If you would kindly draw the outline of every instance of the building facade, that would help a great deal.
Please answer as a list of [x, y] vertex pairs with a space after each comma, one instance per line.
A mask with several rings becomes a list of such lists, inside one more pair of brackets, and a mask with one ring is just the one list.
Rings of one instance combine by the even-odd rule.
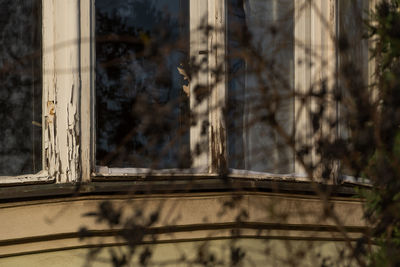
[[[363, 39], [363, 23], [374, 3], [370, 1], [308, 0], [295, 1], [219, 0], [124, 0], [27, 0], [0, 2], [1, 18], [0, 93], [2, 126], [0, 146], [0, 266], [57, 266], [139, 264], [177, 266], [201, 265], [214, 266], [274, 266], [279, 265], [311, 266], [339, 260], [349, 263], [357, 241], [368, 228], [363, 218], [363, 202], [355, 197], [354, 184], [360, 181], [340, 168], [340, 162], [327, 162], [315, 147], [321, 135], [333, 138], [346, 136], [350, 132], [340, 118], [347, 108], [334, 97], [340, 79], [340, 68], [347, 59], [356, 62], [360, 77], [367, 84], [371, 84], [374, 65], [370, 59], [368, 41]], [[321, 105], [316, 98], [323, 91], [326, 95], [322, 122], [317, 126], [312, 116]], [[353, 37], [348, 53], [338, 53], [341, 36]], [[328, 123], [333, 117], [340, 122], [333, 126]]]

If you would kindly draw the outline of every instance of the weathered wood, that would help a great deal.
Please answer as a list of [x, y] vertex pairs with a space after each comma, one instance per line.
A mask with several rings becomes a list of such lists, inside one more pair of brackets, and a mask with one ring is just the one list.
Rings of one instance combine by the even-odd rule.
[[90, 181], [92, 170], [95, 164], [95, 156], [94, 152], [95, 140], [95, 112], [94, 108], [95, 96], [94, 80], [95, 56], [94, 50], [95, 46], [93, 37], [95, 29], [94, 0], [80, 0], [80, 73], [82, 86], [81, 91], [80, 115], [81, 121], [81, 165], [82, 174], [81, 181], [86, 182]]
[[196, 97], [196, 91], [209, 90], [208, 71], [208, 59], [209, 55], [208, 46], [208, 39], [209, 37], [204, 30], [207, 25], [208, 9], [208, 2], [204, 0], [190, 0], [190, 58], [194, 60], [194, 65], [200, 66], [200, 70], [191, 73], [190, 90], [190, 108], [193, 115], [192, 119], [194, 120], [193, 124], [190, 128], [190, 148], [192, 156], [192, 168], [207, 169], [209, 172], [209, 162], [210, 158], [209, 153], [209, 119], [208, 115], [209, 109], [209, 99], [205, 98], [200, 103]]
[[[106, 175], [93, 176], [93, 182], [85, 184], [72, 184], [70, 183], [26, 185], [17, 186], [13, 185], [0, 187], [0, 200], [4, 202], [11, 202], [22, 199], [43, 198], [51, 197], [54, 198], [66, 196], [75, 196], [100, 193], [105, 194], [148, 194], [155, 193], [159, 194], [180, 193], [190, 194], [195, 192], [234, 191], [247, 192], [271, 192], [291, 194], [291, 195], [306, 194], [310, 196], [315, 194], [316, 187], [309, 182], [301, 182], [294, 179], [288, 179], [266, 178], [262, 180], [258, 178], [228, 177], [223, 179], [215, 175], [177, 176], [146, 176], [145, 179], [140, 176], [129, 176], [125, 177]], [[353, 184], [331, 185], [319, 184], [317, 188], [322, 191], [329, 193], [330, 196], [354, 197], [356, 194]], [[369, 188], [365, 184], [364, 188]]]
[[[311, 60], [311, 56], [309, 48], [311, 45], [311, 12], [310, 1], [304, 0], [295, 1], [295, 18], [294, 33], [295, 37], [294, 52], [294, 65], [295, 72], [294, 76], [295, 80], [294, 84], [295, 96], [294, 112], [295, 124], [294, 123], [295, 131], [295, 150], [299, 151], [303, 145], [311, 145], [309, 139], [310, 123], [308, 117], [307, 110], [308, 100], [300, 97], [306, 95], [311, 85], [311, 75], [309, 65]], [[296, 157], [295, 162], [295, 173], [307, 175], [307, 171], [303, 168], [303, 163], [299, 161], [300, 159]], [[307, 158], [304, 160], [311, 160]]]
[[209, 65], [208, 78], [210, 86], [210, 92], [209, 119], [210, 123], [209, 138], [210, 155], [209, 160], [210, 171], [213, 173], [226, 173], [228, 169], [227, 162], [227, 141], [226, 125], [223, 111], [226, 107], [227, 86], [226, 69], [226, 54], [227, 54], [225, 41], [226, 37], [226, 8], [227, 1], [220, 1], [208, 0], [208, 23], [212, 30], [208, 39], [208, 48], [209, 54], [208, 63]]

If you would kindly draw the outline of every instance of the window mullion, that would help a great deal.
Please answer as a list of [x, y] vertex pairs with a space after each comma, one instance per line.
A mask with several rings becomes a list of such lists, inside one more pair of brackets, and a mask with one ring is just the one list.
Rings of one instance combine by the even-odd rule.
[[53, 12], [45, 26], [45, 41], [48, 40], [50, 44], [45, 47], [44, 55], [44, 62], [45, 69], [44, 76], [46, 92], [46, 108], [45, 117], [46, 121], [45, 130], [48, 140], [48, 146], [46, 149], [46, 156], [48, 160], [49, 175], [55, 177], [57, 182], [74, 182], [78, 181], [80, 174], [80, 163], [79, 159], [80, 147], [79, 141], [80, 137], [79, 114], [80, 89], [79, 54], [79, 0], [61, 1], [53, 1], [45, 0], [45, 8], [49, 8], [46, 13]]
[[209, 138], [208, 133], [209, 123], [208, 114], [209, 100], [207, 96], [208, 84], [208, 37], [205, 26], [207, 22], [206, 18], [208, 13], [207, 8], [207, 1], [201, 0], [190, 0], [190, 56], [192, 67], [190, 86], [190, 107], [192, 115], [193, 123], [190, 129], [190, 147], [192, 154], [192, 167], [196, 169], [208, 172], [209, 170]]
[[227, 91], [226, 80], [226, 46], [225, 42], [226, 38], [226, 1], [224, 0], [219, 1], [209, 0], [208, 5], [209, 14], [208, 17], [208, 23], [212, 30], [208, 39], [209, 63], [209, 68], [208, 75], [210, 91], [210, 106], [209, 110], [210, 130], [209, 134], [210, 142], [210, 168], [211, 172], [216, 173], [225, 172], [227, 168], [226, 133], [226, 126], [223, 111], [225, 107]]
[[55, 101], [54, 92], [53, 79], [55, 71], [54, 68], [54, 49], [52, 49], [52, 43], [54, 39], [54, 1], [44, 0], [42, 9], [43, 17], [42, 23], [43, 23], [42, 35], [43, 49], [42, 63], [43, 67], [43, 97], [42, 95], [43, 124], [44, 128], [43, 133], [43, 144], [44, 158], [43, 167], [49, 169], [49, 173], [54, 173], [54, 157], [51, 157], [52, 151], [54, 151], [54, 140], [55, 136], [54, 121], [54, 99]]
[[[308, 117], [308, 110], [309, 102], [306, 96], [310, 87], [310, 67], [309, 69], [311, 58], [309, 48], [311, 44], [310, 23], [310, 2], [306, 0], [302, 0], [300, 1], [295, 1], [295, 42], [294, 46], [295, 62], [295, 106], [294, 110], [295, 114], [294, 126], [295, 132], [295, 150], [299, 151], [303, 149], [303, 147], [309, 147], [311, 146], [309, 138], [308, 139], [310, 128]], [[295, 173], [304, 175], [308, 175], [303, 165], [311, 160], [307, 157], [298, 158], [296, 154], [295, 167]]]
[[[367, 50], [368, 55], [367, 60], [368, 58], [368, 85], [370, 89], [371, 87], [371, 96], [374, 102], [378, 100], [378, 91], [375, 85], [377, 84], [376, 75], [376, 58], [373, 54], [375, 50], [376, 44], [377, 43], [370, 39], [368, 42], [368, 52]], [[363, 19], [373, 22], [369, 16], [373, 13], [376, 6], [380, 0], [369, 0], [368, 4], [368, 8], [369, 14], [363, 13], [366, 17]]]
[[94, 30], [94, 0], [80, 0], [80, 64], [81, 86], [81, 130], [82, 128], [81, 143], [82, 181], [90, 181], [90, 176], [95, 165], [95, 156], [92, 149], [95, 144], [94, 139], [94, 127], [95, 120], [93, 119], [94, 113], [93, 102], [94, 104], [94, 88], [93, 84], [95, 60], [93, 56], [94, 48], [94, 44], [91, 37]]
[[[324, 24], [321, 30], [321, 39], [323, 51], [320, 65], [321, 64], [322, 79], [326, 80], [326, 85], [327, 93], [324, 100], [326, 109], [326, 113], [323, 119], [322, 128], [322, 134], [327, 141], [332, 142], [338, 137], [338, 127], [332, 123], [336, 122], [338, 117], [338, 111], [337, 102], [335, 98], [336, 90], [337, 73], [336, 72], [337, 63], [336, 56], [336, 42], [337, 36], [336, 32], [337, 18], [337, 1], [322, 1], [321, 7], [322, 9], [322, 20]], [[336, 161], [331, 161], [329, 166], [331, 170], [330, 175], [330, 182], [334, 182], [337, 180], [339, 163]]]
[[336, 136], [337, 129], [332, 129], [331, 122], [335, 121], [337, 110], [334, 98], [334, 87], [336, 62], [335, 51], [335, 30], [336, 26], [335, 11], [335, 1], [316, 0], [312, 3], [311, 12], [311, 85], [310, 90], [313, 90], [310, 95], [320, 95], [320, 97], [311, 97], [311, 103], [310, 111], [314, 114], [320, 114], [319, 110], [323, 105], [324, 109], [323, 115], [317, 119], [321, 122], [319, 130], [313, 129], [310, 136], [312, 145], [312, 161], [314, 168], [313, 178], [321, 178], [323, 172], [329, 168], [331, 177], [335, 176], [337, 168], [334, 166], [335, 162], [328, 162], [317, 150], [317, 143], [321, 140], [325, 142], [332, 142]]

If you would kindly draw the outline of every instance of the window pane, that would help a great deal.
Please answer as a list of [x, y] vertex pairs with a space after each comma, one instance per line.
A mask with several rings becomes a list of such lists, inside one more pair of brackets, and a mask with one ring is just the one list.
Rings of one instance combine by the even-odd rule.
[[369, 59], [368, 54], [368, 50], [367, 31], [366, 22], [369, 6], [369, 1], [361, 0], [354, 0], [348, 1], [344, 0], [340, 0], [338, 4], [339, 6], [339, 18], [340, 58], [341, 68], [346, 67], [346, 64], [353, 64], [355, 69], [359, 74], [360, 79], [364, 81], [368, 81], [368, 63]]
[[101, 166], [116, 167], [128, 167], [160, 169], [165, 168], [185, 168], [190, 167], [188, 120], [189, 116], [189, 103], [188, 92], [183, 91], [184, 79], [176, 68], [187, 61], [189, 24], [187, 16], [188, 12], [188, 0], [96, 0], [96, 112], [97, 116], [96, 163]]
[[282, 137], [271, 124], [272, 120], [276, 120], [279, 126], [291, 137], [293, 129], [294, 104], [292, 95], [293, 91], [294, 73], [294, 0], [230, 0], [228, 10], [228, 39], [229, 67], [228, 110], [228, 142], [229, 164], [230, 168], [277, 173], [292, 173], [294, 169], [293, 153]]
[[0, 175], [14, 175], [36, 173], [42, 169], [42, 107], [41, 38], [41, 0], [0, 0], [0, 7], [0, 119], [1, 123], [0, 134]]
[[[368, 41], [366, 37], [368, 31], [365, 20], [367, 19], [369, 5], [369, 1], [361, 0], [338, 0], [339, 8], [339, 66], [339, 83], [342, 96], [339, 113], [340, 126], [339, 133], [341, 138], [345, 140], [354, 139], [350, 142], [354, 142], [357, 137], [360, 133], [357, 129], [364, 129], [359, 125], [360, 121], [356, 120], [349, 120], [349, 118], [355, 118], [354, 114], [358, 112], [359, 107], [357, 103], [357, 99], [362, 99], [368, 95], [369, 68]], [[365, 167], [356, 165], [355, 156], [350, 154], [342, 162], [342, 174], [353, 176], [360, 176], [360, 170]], [[343, 176], [345, 180], [351, 178]]]

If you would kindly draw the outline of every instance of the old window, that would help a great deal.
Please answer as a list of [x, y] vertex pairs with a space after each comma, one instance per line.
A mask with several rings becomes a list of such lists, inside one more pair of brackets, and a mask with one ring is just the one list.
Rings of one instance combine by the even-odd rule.
[[[188, 66], [194, 51], [201, 45], [207, 46], [207, 40], [203, 41], [197, 36], [205, 33], [199, 33], [200, 20], [206, 13], [200, 13], [207, 8], [206, 1], [173, 0], [133, 1], [117, 1], [97, 0], [95, 4], [95, 24], [96, 54], [95, 83], [96, 105], [95, 164], [100, 172], [118, 172], [139, 173], [154, 170], [168, 170], [172, 172], [197, 167], [205, 171], [207, 163], [194, 164], [194, 150], [201, 151], [197, 154], [208, 154], [208, 144], [201, 144], [192, 124], [200, 124], [205, 137], [208, 131], [206, 101], [200, 100], [201, 94], [195, 94], [193, 87], [195, 77], [190, 77]], [[201, 117], [194, 118], [194, 111], [203, 105]], [[206, 82], [198, 86], [206, 89]], [[188, 83], [193, 78], [191, 87]], [[206, 54], [207, 47], [202, 51]]]
[[79, 10], [79, 1], [25, 0], [9, 1], [0, 1], [1, 18], [0, 23], [0, 35], [2, 45], [0, 49], [0, 98], [1, 104], [0, 115], [2, 128], [0, 130], [0, 173], [2, 186], [31, 183], [68, 182], [77, 181], [80, 175], [80, 143], [79, 139], [80, 131], [80, 111], [78, 107], [80, 100], [80, 76], [83, 72], [80, 67], [79, 47], [80, 41], [79, 23], [80, 19]]
[[294, 59], [294, 19], [295, 1], [291, 0], [280, 1], [238, 0], [231, 0], [228, 7], [228, 52], [229, 56], [228, 101], [228, 144], [229, 168], [280, 174], [294, 173], [294, 152], [286, 143], [281, 134], [271, 127], [271, 120], [276, 120], [289, 137], [294, 134], [294, 99], [293, 95], [295, 70]]
[[179, 72], [178, 68], [183, 69], [183, 64], [188, 61], [189, 30], [188, 15], [188, 0], [119, 1], [97, 0], [95, 4], [96, 20], [96, 128], [96, 165], [123, 168], [163, 169], [190, 168], [189, 133], [189, 92], [184, 90], [184, 77]]
[[0, 2], [0, 119], [1, 123], [0, 136], [0, 176], [10, 176], [32, 174], [38, 173], [43, 169], [42, 158], [42, 76], [41, 57], [42, 31], [41, 0], [6, 0]]
[[[291, 176], [304, 176], [305, 172], [292, 150], [307, 146], [311, 149], [309, 162], [318, 162], [319, 155], [313, 148], [316, 141], [311, 114], [318, 106], [313, 98], [301, 99], [311, 90], [318, 90], [326, 80], [331, 84], [326, 88], [334, 88], [337, 71], [346, 56], [337, 57], [335, 39], [346, 28], [354, 29], [354, 35], [360, 35], [356, 29], [359, 21], [345, 19], [348, 10], [343, 1], [273, 0], [231, 0], [227, 1], [201, 0], [85, 0], [77, 1], [28, 0], [24, 1], [2, 1], [2, 12], [7, 12], [0, 21], [3, 44], [0, 57], [1, 107], [0, 114], [2, 121], [0, 155], [0, 176], [25, 175], [37, 180], [39, 174], [48, 181], [69, 182], [110, 175], [127, 177], [149, 172], [163, 174], [217, 174], [223, 171], [232, 175]], [[341, 111], [335, 101], [327, 101], [326, 106], [331, 116], [339, 116]], [[361, 71], [371, 73], [370, 65], [366, 60]], [[367, 54], [356, 48], [362, 59]]]
[[[352, 122], [344, 118], [355, 117], [348, 115], [355, 112], [359, 107], [355, 100], [360, 99], [365, 99], [363, 103], [373, 102], [376, 96], [375, 85], [375, 61], [371, 54], [371, 49], [374, 44], [372, 40], [368, 41], [366, 37], [368, 34], [367, 19], [368, 21], [368, 12], [373, 6], [373, 1], [363, 1], [361, 0], [347, 1], [342, 0], [338, 2], [338, 53], [338, 78], [339, 91], [341, 95], [341, 101], [339, 107], [340, 125], [338, 135], [345, 141], [353, 139], [351, 142], [361, 138], [362, 134], [358, 129], [362, 129], [361, 125], [362, 121], [353, 120]], [[347, 162], [347, 167], [341, 167], [341, 179], [347, 181], [365, 182], [367, 180], [360, 178], [355, 178], [363, 175], [359, 171], [365, 166], [359, 166], [353, 159], [357, 156], [348, 154], [348, 158], [342, 159]], [[367, 149], [362, 153], [373, 153]], [[357, 153], [357, 150], [352, 153]]]
[[[206, 173], [217, 173], [224, 169], [229, 169], [231, 173], [247, 174], [254, 173], [272, 175], [306, 175], [302, 166], [297, 162], [294, 150], [304, 146], [310, 147], [309, 162], [317, 162], [319, 155], [312, 149], [315, 136], [310, 115], [317, 106], [312, 98], [302, 99], [311, 90], [317, 90], [325, 81], [333, 83], [337, 66], [335, 47], [337, 12], [330, 12], [338, 7], [335, 1], [264, 1], [252, 0], [208, 1], [185, 0], [165, 1], [115, 1], [97, 0], [95, 4], [96, 21], [92, 32], [96, 34], [95, 109], [96, 125], [94, 157], [91, 164], [99, 174], [125, 175], [165, 169], [178, 173], [183, 169]], [[334, 101], [326, 104], [330, 116], [337, 116], [338, 110]]]
[[[304, 163], [311, 166], [318, 165], [319, 157], [314, 148], [317, 134], [314, 130], [311, 115], [317, 106], [311, 91], [317, 92], [325, 81], [331, 82], [328, 87], [332, 91], [336, 68], [335, 43], [336, 22], [334, 1], [299, 1], [287, 0], [283, 1], [231, 0], [228, 6], [228, 55], [229, 65], [227, 89], [228, 114], [227, 118], [228, 152], [229, 167], [233, 173], [260, 174], [297, 177], [311, 175], [304, 170]], [[324, 105], [332, 117], [337, 111], [334, 103], [327, 101]], [[310, 152], [299, 162], [295, 152], [305, 148]]]

